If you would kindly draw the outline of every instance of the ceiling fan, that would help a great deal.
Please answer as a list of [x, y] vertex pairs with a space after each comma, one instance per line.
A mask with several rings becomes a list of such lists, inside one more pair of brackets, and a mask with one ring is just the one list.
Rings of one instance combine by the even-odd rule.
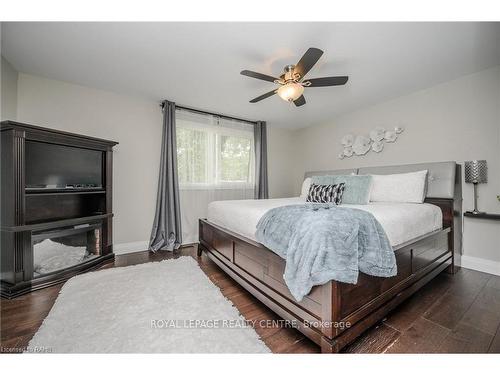
[[284, 69], [284, 73], [278, 78], [256, 72], [245, 70], [241, 71], [240, 74], [250, 77], [267, 81], [272, 82], [280, 86], [280, 87], [251, 100], [250, 103], [255, 103], [272, 96], [277, 93], [284, 101], [292, 102], [297, 106], [305, 105], [306, 101], [303, 95], [304, 87], [319, 87], [345, 85], [348, 80], [348, 76], [326, 77], [303, 80], [305, 76], [317, 62], [324, 52], [317, 48], [309, 48], [296, 65], [286, 65]]

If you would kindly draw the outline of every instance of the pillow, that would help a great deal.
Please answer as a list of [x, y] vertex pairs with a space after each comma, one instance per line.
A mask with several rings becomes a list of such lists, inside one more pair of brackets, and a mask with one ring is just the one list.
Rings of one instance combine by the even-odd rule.
[[309, 191], [311, 183], [311, 178], [309, 177], [304, 180], [302, 185], [300, 197], [303, 198], [307, 198]]
[[330, 185], [325, 185], [311, 184], [308, 196], [307, 197], [306, 202], [319, 203], [333, 203], [337, 205], [341, 204], [342, 200], [342, 195], [344, 190], [345, 184], [341, 183], [340, 184]]
[[313, 177], [312, 182], [318, 184], [334, 184], [345, 183], [345, 189], [342, 198], [342, 204], [356, 204], [361, 205], [368, 204], [370, 199], [370, 194], [372, 183], [372, 177], [369, 175], [331, 175], [327, 176], [317, 176]]
[[369, 201], [376, 202], [388, 202], [411, 203], [423, 203], [426, 193], [426, 184], [427, 170], [423, 170], [417, 172], [386, 175], [372, 175], [373, 183]]

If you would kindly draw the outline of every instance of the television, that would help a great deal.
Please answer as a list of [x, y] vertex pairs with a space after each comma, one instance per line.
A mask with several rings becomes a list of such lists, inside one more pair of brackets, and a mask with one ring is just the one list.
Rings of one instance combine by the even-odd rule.
[[99, 151], [54, 144], [32, 141], [25, 141], [25, 182], [27, 190], [50, 189], [102, 189], [103, 185], [103, 152]]

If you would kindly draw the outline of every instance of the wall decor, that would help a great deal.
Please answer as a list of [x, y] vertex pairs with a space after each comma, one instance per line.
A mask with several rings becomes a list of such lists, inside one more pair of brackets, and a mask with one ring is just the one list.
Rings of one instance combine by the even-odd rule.
[[373, 151], [378, 153], [382, 151], [384, 147], [384, 143], [381, 141], [376, 141], [371, 144], [372, 151]]
[[376, 127], [375, 129], [370, 132], [370, 137], [373, 142], [378, 142], [383, 140], [385, 136], [385, 129], [382, 127]]
[[345, 147], [343, 153], [345, 157], [351, 157], [353, 154], [354, 153], [353, 148], [352, 146], [348, 146], [350, 147]]
[[360, 135], [362, 136], [356, 136], [354, 143], [352, 147], [355, 154], [359, 156], [359, 155], [363, 155], [367, 153], [369, 151], [371, 144], [371, 139], [365, 136]]
[[344, 136], [341, 142], [344, 147], [348, 147], [353, 145], [354, 140], [354, 136], [350, 134], [348, 134]]
[[387, 129], [381, 126], [377, 126], [371, 131], [370, 131], [368, 136], [360, 135], [347, 134], [340, 140], [344, 150], [338, 155], [339, 159], [349, 158], [354, 155], [359, 156], [367, 154], [370, 150], [374, 152], [379, 153], [383, 151], [385, 143], [394, 143], [398, 138], [398, 137], [405, 129], [401, 126], [397, 126], [392, 129]]
[[394, 131], [386, 131], [385, 134], [384, 138], [386, 142], [390, 142], [391, 143], [396, 141], [397, 137], [397, 133]]

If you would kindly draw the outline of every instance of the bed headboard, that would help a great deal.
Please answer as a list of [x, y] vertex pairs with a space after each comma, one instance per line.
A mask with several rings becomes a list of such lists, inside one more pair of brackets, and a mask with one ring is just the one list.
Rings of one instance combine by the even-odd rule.
[[325, 171], [320, 171], [306, 172], [304, 177], [327, 175], [350, 174], [393, 174], [411, 172], [423, 170], [428, 170], [427, 183], [427, 198], [438, 198], [453, 199], [461, 197], [461, 166], [455, 162], [452, 161], [448, 162], [437, 162], [388, 166], [368, 167], [364, 167], [357, 169], [345, 169]]
[[357, 174], [358, 169], [339, 169], [337, 170], [317, 171], [310, 171], [305, 173], [305, 177], [304, 178], [315, 176], [336, 175], [346, 175]]

